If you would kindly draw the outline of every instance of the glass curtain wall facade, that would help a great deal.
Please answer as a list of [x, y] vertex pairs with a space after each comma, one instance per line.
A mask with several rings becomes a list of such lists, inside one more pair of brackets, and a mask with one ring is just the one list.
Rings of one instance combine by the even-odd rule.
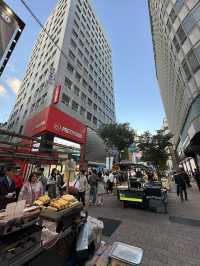
[[199, 153], [200, 149], [194, 148], [196, 144], [198, 134], [200, 131], [200, 0], [148, 0], [151, 25], [153, 45], [156, 69], [156, 73], [165, 110], [168, 122], [169, 128], [174, 135], [174, 143], [177, 151], [180, 157], [184, 155], [188, 150], [192, 156]]

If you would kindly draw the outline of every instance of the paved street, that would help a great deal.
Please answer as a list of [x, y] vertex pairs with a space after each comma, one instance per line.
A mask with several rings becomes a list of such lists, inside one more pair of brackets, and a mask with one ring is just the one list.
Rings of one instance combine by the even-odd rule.
[[169, 192], [169, 214], [161, 214], [145, 211], [139, 209], [129, 208], [122, 209], [120, 203], [117, 201], [116, 196], [105, 196], [105, 202], [104, 207], [100, 208], [96, 207], [89, 207], [89, 215], [96, 217], [102, 217], [114, 219], [123, 221], [110, 238], [103, 238], [106, 242], [111, 243], [115, 241], [120, 241], [143, 248], [144, 250], [143, 266], [160, 266], [164, 265], [177, 266], [193, 266], [191, 265], [200, 266], [200, 227], [198, 226], [182, 224], [176, 222], [172, 222], [169, 220], [169, 216], [186, 217], [192, 218], [195, 220], [200, 219], [200, 210], [199, 206], [200, 202], [200, 194], [197, 190], [196, 186], [193, 183], [193, 188], [188, 191], [189, 195], [189, 201], [182, 203], [177, 198], [175, 192]]

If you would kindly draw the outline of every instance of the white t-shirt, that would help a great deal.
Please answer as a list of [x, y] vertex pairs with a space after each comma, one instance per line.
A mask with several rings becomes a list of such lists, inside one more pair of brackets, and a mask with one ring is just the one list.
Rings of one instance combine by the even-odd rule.
[[114, 176], [111, 172], [109, 175], [109, 178], [110, 182], [114, 182]]

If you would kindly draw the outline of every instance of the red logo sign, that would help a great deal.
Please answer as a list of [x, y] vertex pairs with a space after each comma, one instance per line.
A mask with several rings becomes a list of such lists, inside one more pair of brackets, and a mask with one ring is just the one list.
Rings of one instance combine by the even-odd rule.
[[67, 140], [73, 141], [80, 144], [85, 144], [86, 142], [87, 127], [79, 121], [77, 119], [73, 118], [67, 114], [51, 106], [46, 108], [34, 117], [27, 121], [27, 123], [25, 127], [25, 133], [31, 136], [39, 135], [44, 133], [46, 132], [50, 132], [57, 136]]

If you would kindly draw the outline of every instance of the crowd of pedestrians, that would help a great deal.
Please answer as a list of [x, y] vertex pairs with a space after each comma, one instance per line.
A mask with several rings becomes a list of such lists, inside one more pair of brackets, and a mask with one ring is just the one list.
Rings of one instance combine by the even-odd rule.
[[112, 171], [101, 172], [100, 170], [98, 173], [96, 169], [93, 169], [88, 172], [81, 171], [76, 178], [74, 185], [78, 191], [78, 198], [83, 204], [85, 206], [86, 199], [85, 199], [87, 190], [89, 193], [89, 205], [98, 206], [103, 206], [103, 203], [104, 195], [109, 193], [113, 194], [113, 188], [117, 181], [116, 178], [112, 172]]
[[[64, 185], [64, 177], [55, 167], [47, 178], [44, 173], [44, 168], [39, 168], [35, 171], [29, 174], [25, 182], [20, 173], [20, 168], [15, 164], [5, 164], [1, 169], [0, 174], [0, 209], [5, 209], [7, 204], [19, 200], [26, 200], [26, 203], [30, 205], [42, 195], [47, 194], [51, 198], [55, 198], [61, 195], [63, 191]], [[116, 177], [111, 171], [101, 172], [93, 169], [87, 172], [81, 171], [77, 175], [74, 184], [75, 188], [76, 186], [78, 200], [82, 202], [85, 207], [86, 203], [86, 192], [89, 192], [89, 205], [98, 206], [103, 206], [103, 198], [106, 193], [113, 193], [113, 188], [116, 183]]]
[[[47, 178], [44, 173], [44, 168], [40, 168], [30, 174], [25, 182], [23, 181], [19, 167], [15, 164], [6, 164], [0, 171], [0, 210], [5, 209], [7, 204], [18, 200], [26, 200], [27, 204], [31, 204], [41, 196], [47, 193], [50, 198], [55, 198], [62, 195], [65, 186], [64, 177], [55, 167]], [[103, 206], [104, 198], [104, 194], [113, 194], [113, 189], [117, 183], [122, 183], [125, 177], [120, 174], [115, 174], [111, 171], [102, 172], [95, 169], [92, 169], [87, 172], [82, 170], [75, 178], [74, 187], [76, 187], [77, 196], [78, 200], [82, 202], [84, 207], [86, 204], [86, 195], [88, 191], [89, 198], [88, 203], [94, 206]], [[187, 188], [191, 188], [191, 183], [190, 178], [182, 168], [180, 168], [174, 173], [173, 177], [177, 187], [177, 195], [180, 197], [181, 201], [188, 200]], [[193, 176], [199, 190], [200, 192], [200, 172], [195, 169]]]
[[62, 194], [62, 191], [64, 183], [63, 177], [58, 170], [54, 168], [49, 176], [50, 177], [45, 177], [44, 172], [44, 168], [37, 169], [37, 171], [30, 173], [30, 174], [25, 182], [20, 173], [20, 169], [18, 165], [10, 163], [3, 165], [0, 169], [0, 210], [6, 208], [7, 204], [14, 202], [18, 200], [26, 200], [26, 203], [30, 205], [41, 196], [45, 194], [48, 194], [50, 198], [54, 198]]

